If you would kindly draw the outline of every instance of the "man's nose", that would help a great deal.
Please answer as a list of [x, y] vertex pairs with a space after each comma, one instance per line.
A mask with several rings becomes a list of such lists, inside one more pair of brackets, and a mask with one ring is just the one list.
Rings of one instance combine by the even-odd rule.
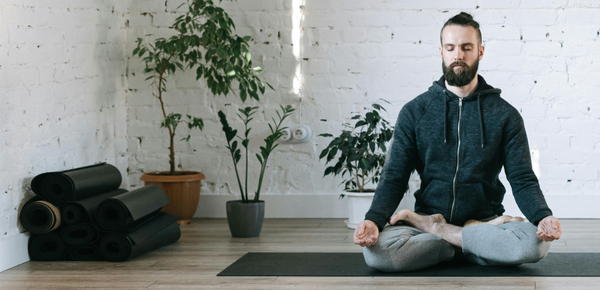
[[455, 54], [454, 57], [454, 61], [463, 61], [464, 59], [464, 52], [459, 49], [457, 49]]

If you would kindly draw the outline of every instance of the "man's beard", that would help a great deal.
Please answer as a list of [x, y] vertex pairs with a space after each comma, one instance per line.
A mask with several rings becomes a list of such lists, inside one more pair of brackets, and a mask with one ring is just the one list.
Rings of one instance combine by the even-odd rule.
[[[465, 86], [471, 82], [477, 74], [479, 60], [477, 58], [474, 63], [471, 67], [465, 63], [460, 61], [456, 61], [447, 66], [443, 60], [442, 64], [443, 74], [444, 78], [450, 86], [461, 87]], [[458, 73], [454, 72], [453, 68], [459, 65], [463, 67]]]

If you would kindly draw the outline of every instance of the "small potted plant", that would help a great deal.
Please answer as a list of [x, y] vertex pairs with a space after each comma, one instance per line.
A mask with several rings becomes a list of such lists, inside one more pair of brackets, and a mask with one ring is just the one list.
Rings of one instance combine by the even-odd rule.
[[[250, 36], [241, 37], [233, 33], [235, 26], [228, 14], [210, 0], [189, 0], [179, 6], [177, 10], [185, 5], [180, 16], [176, 18], [171, 28], [174, 35], [168, 38], [157, 38], [150, 42], [141, 38], [137, 38], [137, 46], [133, 51], [133, 56], [141, 58], [145, 65], [144, 72], [151, 83], [154, 97], [158, 100], [161, 110], [161, 127], [166, 128], [169, 134], [169, 171], [146, 172], [140, 179], [147, 184], [156, 184], [164, 190], [172, 201], [163, 210], [179, 215], [179, 224], [188, 224], [197, 209], [200, 193], [200, 180], [205, 179], [204, 174], [196, 171], [175, 171], [175, 131], [181, 123], [187, 123], [188, 130], [197, 129], [202, 130], [204, 126], [203, 118], [173, 112], [167, 113], [166, 97], [167, 91], [167, 79], [174, 76], [177, 71], [195, 71], [197, 80], [203, 79], [214, 96], [233, 92], [232, 85], [233, 81], [239, 82], [239, 96], [243, 101], [249, 96], [258, 100], [258, 93], [264, 94], [265, 86], [256, 73], [261, 71], [261, 67], [252, 67], [252, 60], [248, 43]], [[189, 141], [191, 136], [189, 134], [180, 140]]]
[[[260, 164], [260, 173], [258, 181], [258, 187], [254, 194], [253, 200], [249, 198], [248, 179], [249, 152], [248, 147], [250, 142], [249, 135], [252, 128], [248, 126], [259, 107], [247, 107], [243, 109], [239, 109], [238, 117], [243, 121], [244, 127], [244, 133], [241, 137], [237, 134], [238, 130], [232, 128], [228, 123], [226, 115], [221, 111], [217, 112], [226, 137], [227, 147], [231, 155], [241, 196], [241, 200], [236, 200], [228, 201], [226, 205], [227, 218], [230, 230], [233, 237], [259, 237], [264, 217], [265, 203], [260, 199], [260, 192], [269, 157], [272, 151], [280, 144], [274, 144], [282, 135], [282, 131], [287, 127], [282, 127], [283, 121], [295, 110], [290, 106], [280, 106], [281, 111], [277, 111], [278, 120], [272, 119], [273, 123], [268, 125], [270, 130], [270, 135], [264, 139], [265, 146], [260, 146], [260, 153], [255, 155]], [[244, 148], [245, 168], [244, 175], [245, 175], [243, 186], [237, 166], [242, 157], [241, 148]], [[241, 140], [241, 147], [238, 144]]]
[[[339, 136], [335, 137], [321, 153], [319, 159], [326, 158], [326, 164], [335, 163], [325, 169], [324, 176], [332, 174], [335, 176], [340, 175], [344, 178], [343, 183], [345, 192], [340, 197], [349, 196], [349, 219], [346, 224], [350, 228], [354, 228], [362, 221], [371, 204], [375, 189], [365, 187], [369, 184], [376, 184], [379, 180], [380, 172], [384, 164], [387, 150], [386, 144], [390, 141], [393, 135], [393, 126], [380, 115], [381, 111], [386, 111], [384, 107], [376, 102], [369, 108], [364, 108], [364, 114], [356, 113], [350, 120], [357, 120], [353, 126], [348, 123], [343, 124], [345, 128]], [[326, 137], [333, 137], [332, 134], [325, 133], [317, 136]], [[380, 100], [389, 103], [385, 100]]]

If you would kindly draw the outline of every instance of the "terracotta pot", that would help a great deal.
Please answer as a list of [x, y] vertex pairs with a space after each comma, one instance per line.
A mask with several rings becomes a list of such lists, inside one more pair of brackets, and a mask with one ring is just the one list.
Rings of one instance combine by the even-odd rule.
[[153, 184], [158, 186], [165, 191], [171, 202], [162, 208], [163, 211], [171, 213], [180, 216], [177, 222], [181, 225], [189, 224], [196, 211], [200, 196], [201, 180], [205, 178], [204, 174], [194, 171], [176, 171], [176, 175], [160, 175], [170, 173], [167, 171], [154, 172], [144, 173], [140, 179], [147, 185]]

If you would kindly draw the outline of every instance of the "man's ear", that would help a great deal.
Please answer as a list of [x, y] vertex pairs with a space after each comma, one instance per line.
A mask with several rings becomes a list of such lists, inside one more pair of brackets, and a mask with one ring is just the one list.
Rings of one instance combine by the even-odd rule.
[[444, 58], [443, 57], [442, 52], [442, 46], [439, 47], [439, 51], [440, 57]]
[[484, 46], [479, 46], [479, 59], [480, 61], [483, 57], [485, 48]]

